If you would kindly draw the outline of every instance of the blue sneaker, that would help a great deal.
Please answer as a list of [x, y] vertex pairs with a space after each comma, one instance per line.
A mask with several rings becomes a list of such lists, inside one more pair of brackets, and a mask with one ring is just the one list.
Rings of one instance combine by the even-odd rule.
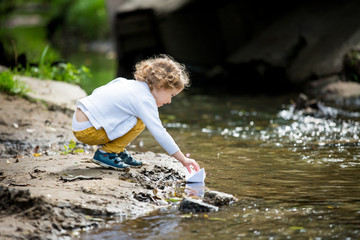
[[142, 166], [142, 162], [139, 160], [134, 159], [127, 151], [126, 148], [125, 150], [119, 153], [118, 156], [121, 160], [123, 162], [131, 167], [136, 167], [138, 168]]
[[94, 163], [104, 167], [116, 170], [124, 171], [128, 172], [130, 169], [129, 165], [125, 164], [117, 155], [116, 153], [103, 153], [98, 150], [97, 150], [92, 160]]

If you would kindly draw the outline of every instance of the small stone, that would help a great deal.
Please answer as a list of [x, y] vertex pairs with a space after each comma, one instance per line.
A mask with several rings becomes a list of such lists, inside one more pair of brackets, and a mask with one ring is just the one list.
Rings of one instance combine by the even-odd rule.
[[65, 208], [70, 208], [71, 207], [70, 203], [66, 202], [59, 202], [57, 205], [57, 207], [62, 208], [62, 209]]
[[211, 205], [200, 200], [198, 200], [187, 198], [183, 198], [180, 204], [179, 210], [185, 212], [194, 212], [192, 213], [199, 212], [214, 212], [218, 211], [218, 207]]
[[238, 199], [233, 196], [233, 195], [216, 191], [209, 191], [204, 194], [204, 202], [217, 206], [229, 205], [230, 204], [233, 202], [237, 201]]

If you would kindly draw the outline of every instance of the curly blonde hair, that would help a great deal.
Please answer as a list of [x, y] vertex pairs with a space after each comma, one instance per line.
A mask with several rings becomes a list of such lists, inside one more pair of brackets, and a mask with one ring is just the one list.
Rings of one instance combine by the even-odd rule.
[[161, 55], [141, 61], [135, 65], [135, 69], [134, 76], [137, 81], [141, 81], [146, 82], [151, 90], [154, 88], [159, 89], [177, 89], [182, 90], [190, 85], [190, 81], [189, 76], [186, 70], [184, 65], [177, 62], [171, 57], [162, 53]]

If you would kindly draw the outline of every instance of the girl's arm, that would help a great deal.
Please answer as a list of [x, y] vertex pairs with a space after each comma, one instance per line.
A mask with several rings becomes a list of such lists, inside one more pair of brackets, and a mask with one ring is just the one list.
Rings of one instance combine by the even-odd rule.
[[199, 164], [193, 159], [185, 157], [183, 153], [180, 150], [176, 152], [171, 156], [173, 157], [179, 161], [189, 172], [190, 174], [191, 172], [191, 168], [189, 167], [193, 166], [193, 167], [197, 173], [200, 169]]

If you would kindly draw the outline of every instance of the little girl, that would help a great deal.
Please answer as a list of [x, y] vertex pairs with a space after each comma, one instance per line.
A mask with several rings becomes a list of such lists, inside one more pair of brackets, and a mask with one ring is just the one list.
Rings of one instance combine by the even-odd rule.
[[198, 172], [200, 168], [195, 160], [185, 157], [173, 139], [162, 125], [159, 115], [158, 108], [165, 104], [171, 103], [171, 99], [182, 91], [189, 83], [189, 78], [184, 66], [175, 61], [170, 57], [165, 55], [161, 55], [157, 57], [142, 61], [136, 64], [134, 76], [136, 80], [128, 80], [124, 78], [118, 78], [105, 85], [98, 88], [90, 95], [77, 101], [77, 108], [74, 114], [72, 127], [75, 137], [80, 141], [86, 144], [93, 145], [100, 145], [92, 160], [95, 163], [107, 168], [129, 171], [129, 167], [142, 167], [142, 162], [133, 158], [124, 148], [133, 140], [147, 127], [150, 132], [167, 153], [179, 161], [191, 173], [191, 166]]

